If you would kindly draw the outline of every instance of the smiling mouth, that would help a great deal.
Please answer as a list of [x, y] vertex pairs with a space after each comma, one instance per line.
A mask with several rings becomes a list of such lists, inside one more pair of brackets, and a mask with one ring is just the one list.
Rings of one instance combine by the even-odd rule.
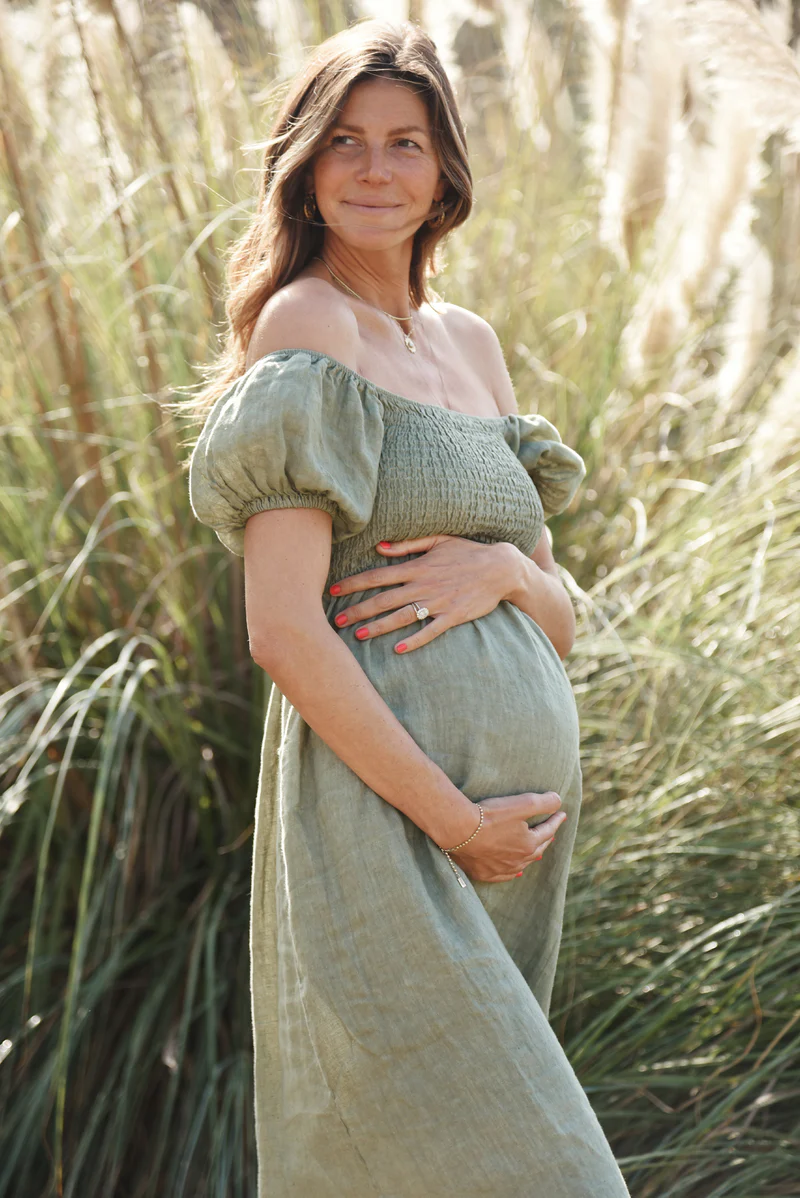
[[362, 203], [355, 201], [343, 201], [350, 206], [374, 210], [386, 210], [398, 207], [400, 205], [371, 204], [367, 203]]

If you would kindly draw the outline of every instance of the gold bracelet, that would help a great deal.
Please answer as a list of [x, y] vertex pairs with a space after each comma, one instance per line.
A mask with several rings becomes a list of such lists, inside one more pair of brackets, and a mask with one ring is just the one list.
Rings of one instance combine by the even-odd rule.
[[443, 849], [444, 852], [454, 852], [462, 848], [472, 840], [479, 833], [484, 821], [484, 809], [480, 803], [476, 804], [480, 812], [480, 821], [478, 826], [471, 836], [456, 846], [452, 846], [448, 849]]
[[462, 848], [472, 840], [478, 833], [483, 825], [484, 819], [484, 810], [481, 804], [476, 804], [480, 812], [480, 818], [479, 825], [469, 838], [459, 844], [448, 849], [440, 847], [447, 858], [456, 876], [461, 887], [466, 889], [466, 884], [449, 854]]

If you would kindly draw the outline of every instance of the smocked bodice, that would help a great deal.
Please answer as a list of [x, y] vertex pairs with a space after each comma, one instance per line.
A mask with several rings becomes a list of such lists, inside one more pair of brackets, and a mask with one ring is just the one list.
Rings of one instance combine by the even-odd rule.
[[374, 548], [379, 540], [395, 541], [444, 533], [484, 542], [510, 541], [528, 556], [536, 548], [546, 517], [566, 508], [586, 472], [581, 456], [562, 443], [556, 428], [540, 415], [477, 416], [408, 399], [380, 387], [327, 354], [289, 348], [263, 356], [217, 399], [193, 452], [190, 471], [190, 498], [197, 518], [213, 527], [227, 548], [242, 555], [244, 526], [251, 515], [272, 508], [319, 507], [332, 515], [331, 577], [352, 574], [387, 561]]
[[538, 542], [544, 522], [543, 506], [536, 486], [505, 440], [509, 422], [506, 417], [479, 417], [386, 395], [379, 396], [384, 432], [374, 503], [370, 520], [363, 531], [333, 546], [331, 571], [341, 577], [387, 561], [374, 548], [379, 540], [397, 541], [435, 534], [450, 534], [484, 542], [511, 541], [529, 556]]

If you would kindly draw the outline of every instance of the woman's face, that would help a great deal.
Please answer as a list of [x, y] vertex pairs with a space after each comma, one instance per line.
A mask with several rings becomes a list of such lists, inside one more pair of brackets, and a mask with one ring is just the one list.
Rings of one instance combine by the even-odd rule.
[[351, 246], [367, 249], [385, 249], [410, 239], [423, 222], [436, 214], [437, 205], [448, 185], [440, 175], [440, 165], [430, 132], [430, 123], [425, 103], [410, 86], [392, 79], [369, 79], [353, 86], [346, 103], [314, 159], [310, 183], [326, 226], [326, 237], [332, 234]]

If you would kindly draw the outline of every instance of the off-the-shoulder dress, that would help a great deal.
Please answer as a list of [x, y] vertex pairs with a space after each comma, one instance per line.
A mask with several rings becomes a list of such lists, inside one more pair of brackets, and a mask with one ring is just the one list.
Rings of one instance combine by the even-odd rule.
[[556, 790], [570, 817], [540, 863], [511, 884], [459, 883], [444, 854], [411, 820], [368, 788], [328, 747], [273, 685], [264, 728], [253, 847], [251, 960], [259, 1198], [622, 1198], [629, 1193], [603, 1131], [548, 1019], [581, 794], [578, 711], [564, 665], [546, 635], [531, 617], [507, 600], [479, 619], [456, 626], [406, 658], [394, 652], [391, 634], [360, 641], [333, 617], [363, 596], [328, 597], [331, 581], [386, 563], [375, 544], [437, 533], [512, 543], [531, 555], [548, 516], [566, 508], [586, 473], [582, 459], [540, 415], [477, 416], [407, 399], [378, 386], [327, 354], [300, 349], [275, 351], [260, 359], [217, 400], [193, 452], [190, 473], [192, 508], [230, 550], [242, 555], [245, 521], [264, 509], [310, 506], [329, 511], [334, 521], [326, 616], [406, 730], [472, 801], [504, 794]]

